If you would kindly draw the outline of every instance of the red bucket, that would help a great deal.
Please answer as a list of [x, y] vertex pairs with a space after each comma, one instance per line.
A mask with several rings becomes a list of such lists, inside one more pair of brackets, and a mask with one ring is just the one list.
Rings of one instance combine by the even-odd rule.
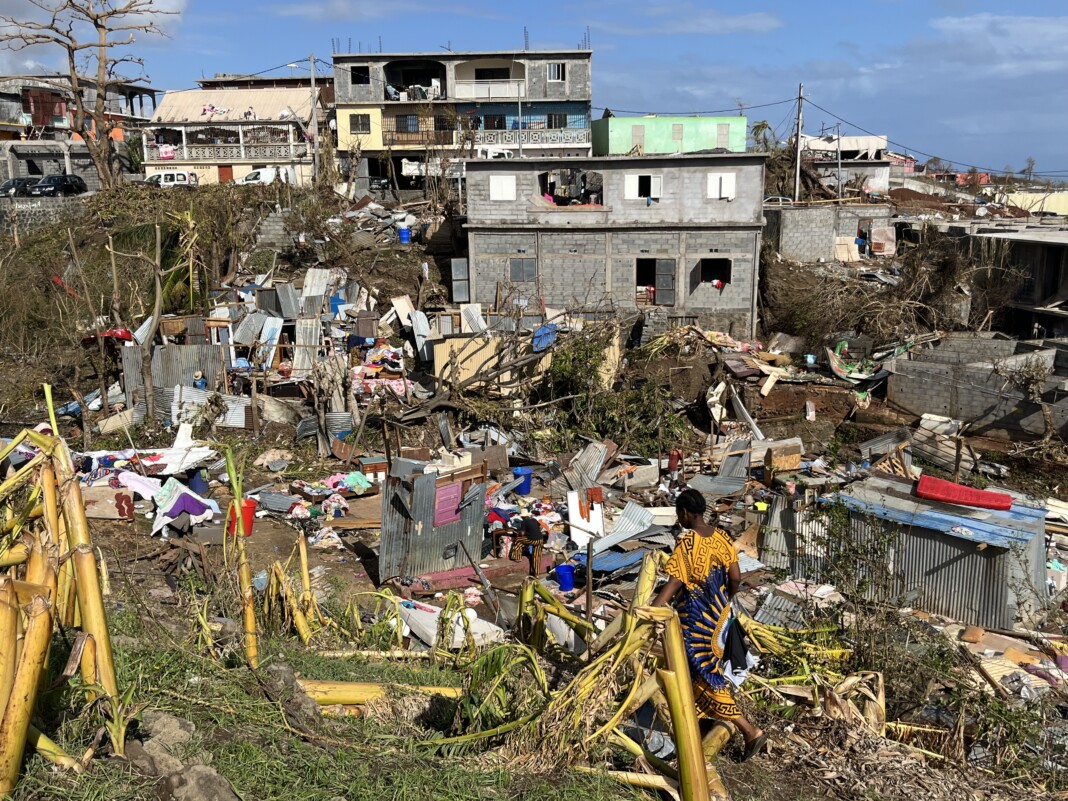
[[[251, 535], [258, 504], [256, 500], [252, 499], [245, 499], [243, 502], [242, 517], [245, 537]], [[227, 533], [231, 536], [235, 534], [237, 523], [234, 506], [232, 503], [228, 512]]]

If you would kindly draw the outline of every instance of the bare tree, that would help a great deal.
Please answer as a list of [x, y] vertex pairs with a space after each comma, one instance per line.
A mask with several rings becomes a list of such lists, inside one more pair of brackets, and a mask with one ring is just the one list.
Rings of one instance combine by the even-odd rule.
[[124, 65], [135, 65], [143, 78], [143, 60], [132, 55], [117, 54], [116, 50], [133, 45], [137, 32], [164, 35], [156, 20], [159, 15], [176, 13], [158, 9], [155, 0], [26, 0], [26, 4], [44, 13], [39, 20], [19, 19], [9, 15], [0, 15], [0, 46], [15, 51], [41, 45], [57, 47], [66, 55], [66, 78], [69, 84], [56, 86], [71, 91], [74, 112], [73, 129], [83, 137], [104, 189], [122, 181], [111, 133], [116, 125], [106, 106], [109, 90], [130, 80], [118, 74]]
[[1028, 157], [1025, 162], [1025, 167], [1020, 172], [1020, 174], [1025, 176], [1030, 182], [1033, 178], [1034, 172], [1036, 164], [1035, 159], [1031, 157]]

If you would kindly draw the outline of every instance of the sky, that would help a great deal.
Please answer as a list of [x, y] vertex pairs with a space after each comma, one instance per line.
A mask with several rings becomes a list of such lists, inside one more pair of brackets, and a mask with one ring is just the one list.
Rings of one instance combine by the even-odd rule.
[[[802, 4], [793, 0], [750, 0], [746, 4], [711, 0], [585, 0], [524, 2], [457, 0], [447, 3], [424, 0], [155, 0], [157, 7], [178, 13], [159, 17], [167, 38], [140, 36], [134, 47], [155, 87], [165, 89], [190, 88], [198, 77], [218, 72], [257, 73], [308, 57], [311, 52], [328, 63], [335, 40], [343, 52], [383, 48], [386, 52], [523, 49], [525, 28], [532, 49], [576, 48], [588, 29], [593, 52], [593, 112], [687, 113], [736, 111], [740, 103], [751, 120], [767, 120], [784, 140], [790, 134], [799, 82], [804, 84], [805, 133], [817, 134], [841, 121], [843, 134], [875, 133], [888, 135], [892, 149], [988, 170], [1020, 169], [1033, 157], [1037, 174], [1068, 178], [1068, 1], [1032, 0], [1025, 4], [976, 0], [830, 0]], [[0, 53], [0, 71], [59, 65], [53, 54], [40, 50]], [[33, 9], [29, 0], [0, 0], [0, 12], [21, 19]], [[299, 73], [284, 66], [276, 74]]]

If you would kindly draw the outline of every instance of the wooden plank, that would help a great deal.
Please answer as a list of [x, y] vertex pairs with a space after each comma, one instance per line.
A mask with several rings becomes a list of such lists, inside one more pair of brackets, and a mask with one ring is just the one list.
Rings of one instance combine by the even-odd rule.
[[763, 397], [767, 397], [777, 382], [779, 377], [777, 373], [771, 373], [763, 384], [760, 390], [760, 395]]

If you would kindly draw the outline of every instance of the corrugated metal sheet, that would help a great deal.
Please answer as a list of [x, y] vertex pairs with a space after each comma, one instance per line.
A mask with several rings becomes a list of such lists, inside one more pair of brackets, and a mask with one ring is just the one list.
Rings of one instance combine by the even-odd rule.
[[[306, 88], [255, 88], [251, 89], [209, 89], [172, 91], [164, 93], [151, 119], [151, 124], [167, 123], [209, 125], [216, 123], [245, 121], [244, 114], [251, 105], [259, 122], [292, 121], [292, 114], [296, 114], [300, 121], [307, 123], [312, 117], [312, 95]], [[216, 110], [208, 116], [204, 109], [210, 105]]]
[[300, 315], [299, 298], [292, 283], [286, 282], [276, 284], [275, 288], [280, 312], [285, 319], [290, 320], [294, 320]]
[[481, 334], [489, 329], [481, 314], [479, 306], [475, 303], [470, 305], [466, 305], [461, 308], [461, 315], [468, 329], [475, 334]]
[[316, 347], [322, 342], [322, 325], [318, 317], [302, 317], [296, 320], [295, 329], [296, 347], [294, 353], [292, 374], [294, 378], [304, 378], [310, 374], [317, 351]]
[[247, 346], [251, 346], [257, 342], [263, 327], [268, 318], [263, 312], [255, 311], [245, 316], [238, 325], [235, 330], [233, 336], [233, 342], [238, 345]]
[[[746, 477], [714, 476], [699, 474], [687, 481], [687, 486], [698, 491], [707, 498], [717, 499], [738, 494], [744, 490], [747, 482]], [[748, 462], [748, 453], [744, 457]]]
[[578, 490], [590, 488], [597, 486], [596, 478], [600, 473], [607, 455], [608, 449], [606, 445], [594, 442], [589, 444], [574, 458], [569, 466], [561, 472], [563, 476], [573, 490]]
[[318, 429], [318, 420], [315, 416], [301, 419], [296, 426], [295, 439], [299, 441], [306, 438], [316, 436]]
[[256, 292], [256, 304], [258, 309], [276, 315], [281, 315], [281, 309], [277, 290], [274, 288], [270, 289], [261, 289]]
[[326, 268], [309, 268], [305, 275], [301, 293], [301, 297], [306, 299], [311, 297], [320, 296], [325, 296], [328, 292], [330, 286], [332, 269]]
[[629, 501], [617, 519], [611, 533], [599, 538], [593, 542], [593, 550], [595, 555], [603, 552], [625, 541], [636, 537], [646, 531], [653, 523], [653, 514], [634, 501]]
[[910, 441], [910, 432], [905, 428], [899, 428], [856, 445], [863, 458], [868, 459], [887, 454], [894, 450], [902, 443]]
[[348, 412], [329, 412], [325, 414], [325, 420], [327, 431], [330, 433], [338, 434], [342, 432], [347, 432], [353, 430], [353, 421], [352, 414]]
[[412, 312], [411, 317], [414, 340], [415, 340], [415, 350], [418, 356], [421, 361], [430, 361], [433, 357], [433, 350], [432, 346], [429, 342], [430, 330], [429, 321], [425, 313], [417, 310]]
[[388, 476], [382, 489], [382, 527], [379, 554], [379, 577], [381, 582], [396, 577], [410, 577], [466, 566], [468, 562], [460, 542], [476, 560], [481, 550], [483, 535], [485, 484], [473, 484], [474, 491], [470, 500], [465, 496], [459, 520], [442, 526], [434, 526], [437, 477], [432, 474], [416, 474], [404, 477]]
[[266, 320], [260, 333], [259, 339], [264, 345], [257, 349], [256, 358], [268, 366], [272, 365], [274, 360], [278, 342], [284, 322], [281, 318], [273, 317]]
[[[592, 568], [595, 573], [614, 573], [639, 565], [649, 549], [641, 549], [632, 551], [610, 551], [594, 556]], [[572, 557], [580, 565], [586, 565], [586, 554], [581, 552]]]
[[803, 607], [792, 600], [773, 591], [761, 605], [754, 618], [759, 622], [766, 625], [783, 627], [793, 629], [804, 629], [808, 623], [808, 618]]
[[300, 498], [283, 493], [267, 491], [263, 491], [259, 493], [259, 505], [273, 512], [283, 514], [287, 513], [293, 505], [301, 500]]
[[[962, 515], [951, 519], [942, 511], [916, 515], [897, 510], [892, 516], [884, 509], [854, 507], [849, 516], [849, 534], [860, 552], [886, 553], [889, 563], [883, 568], [858, 562], [857, 571], [871, 570], [870, 598], [883, 589], [893, 596], [879, 600], [898, 601], [966, 623], [993, 628], [1011, 628], [1019, 613], [1032, 609], [1045, 600], [1044, 567], [1044, 536], [1038, 530], [1021, 538], [1007, 527], [997, 534], [990, 525], [965, 516], [989, 511], [960, 508]], [[785, 499], [776, 499], [769, 507], [768, 523], [763, 534], [760, 557], [769, 567], [788, 570], [794, 577], [827, 582], [834, 579], [825, 572], [820, 543], [826, 541], [827, 531], [821, 514], [806, 511], [795, 513]], [[1014, 507], [1011, 513], [1001, 513], [1013, 527], [1034, 526], [1035, 516], [1043, 510]], [[954, 526], [982, 528], [984, 538], [1001, 545], [978, 550], [977, 540], [952, 531]], [[874, 478], [862, 483], [882, 481]]]
[[[173, 398], [170, 405], [172, 423], [198, 423], [204, 420], [202, 410], [204, 405], [213, 393], [188, 386], [177, 385], [173, 389]], [[227, 407], [227, 411], [214, 421], [217, 425], [230, 428], [244, 428], [247, 417], [247, 410], [251, 405], [251, 397], [220, 395]]]
[[750, 470], [750, 449], [752, 444], [749, 440], [741, 439], [731, 442], [728, 446], [727, 451], [722, 461], [717, 476], [725, 478], [747, 478]]
[[135, 339], [138, 343], [143, 345], [147, 338], [150, 329], [152, 325], [153, 317], [149, 315], [142, 323], [133, 334]]
[[[201, 370], [210, 387], [220, 383], [224, 370], [223, 349], [216, 345], [201, 344], [197, 345], [176, 345], [158, 346], [154, 347], [152, 367], [154, 387], [170, 389], [176, 385], [192, 386], [194, 372]], [[123, 382], [127, 403], [131, 408], [134, 404], [134, 394], [142, 388], [140, 349], [135, 347], [121, 349]], [[159, 394], [157, 390], [157, 407]]]

